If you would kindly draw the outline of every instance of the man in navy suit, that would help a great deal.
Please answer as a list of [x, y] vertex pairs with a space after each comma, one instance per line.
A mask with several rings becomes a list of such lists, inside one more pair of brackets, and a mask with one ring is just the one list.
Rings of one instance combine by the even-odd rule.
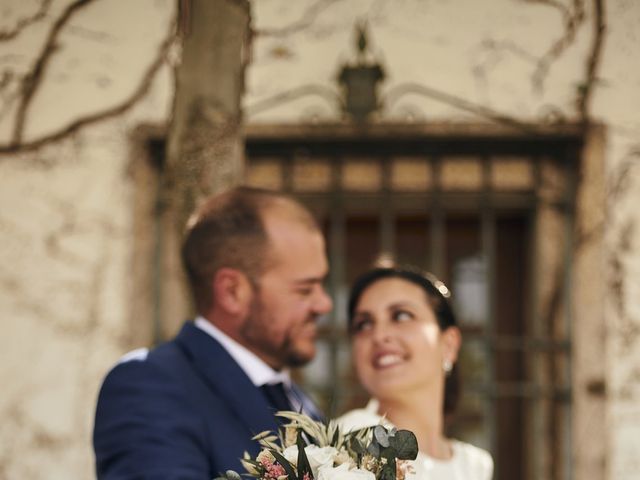
[[313, 404], [290, 380], [287, 368], [304, 364], [314, 357], [318, 317], [331, 311], [331, 301], [322, 287], [328, 268], [323, 237], [314, 219], [306, 209], [290, 198], [275, 192], [239, 187], [208, 199], [189, 221], [182, 249], [183, 262], [198, 315], [194, 322], [187, 322], [174, 339], [150, 351], [140, 350], [127, 355], [108, 374], [101, 389], [97, 405], [94, 432], [97, 477], [104, 480], [162, 479], [209, 480], [228, 469], [243, 471], [239, 460], [245, 451], [255, 455], [259, 447], [250, 437], [265, 430], [275, 430], [278, 425], [273, 413], [280, 409], [296, 409], [317, 417]]

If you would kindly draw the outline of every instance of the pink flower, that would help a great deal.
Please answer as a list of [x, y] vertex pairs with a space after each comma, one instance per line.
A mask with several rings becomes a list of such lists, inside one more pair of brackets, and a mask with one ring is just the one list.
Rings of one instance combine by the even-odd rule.
[[286, 472], [283, 466], [276, 462], [272, 462], [268, 460], [264, 459], [261, 462], [265, 469], [265, 474], [263, 478], [267, 479], [276, 480], [280, 477], [286, 476]]

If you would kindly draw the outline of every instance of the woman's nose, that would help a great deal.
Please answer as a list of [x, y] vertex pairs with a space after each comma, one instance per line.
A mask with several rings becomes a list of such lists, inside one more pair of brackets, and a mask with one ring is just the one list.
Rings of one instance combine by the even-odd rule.
[[390, 340], [392, 335], [392, 331], [389, 327], [389, 325], [384, 322], [377, 322], [373, 325], [372, 332], [372, 339], [377, 343], [384, 343]]

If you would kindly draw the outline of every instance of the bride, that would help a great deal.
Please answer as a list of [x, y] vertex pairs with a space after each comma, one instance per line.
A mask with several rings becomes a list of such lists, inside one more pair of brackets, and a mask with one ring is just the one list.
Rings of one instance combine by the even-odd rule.
[[419, 453], [409, 478], [436, 480], [491, 480], [494, 462], [488, 452], [467, 443], [444, 437], [444, 418], [454, 407], [455, 399], [445, 392], [447, 383], [456, 384], [456, 370], [454, 366], [461, 343], [461, 336], [448, 300], [449, 292], [446, 286], [430, 275], [410, 268], [376, 268], [360, 276], [353, 285], [349, 302], [349, 328], [353, 359], [360, 382], [372, 397], [366, 408], [350, 411], [338, 419], [344, 430], [350, 430], [378, 424], [382, 421], [401, 429], [411, 430], [417, 436]]

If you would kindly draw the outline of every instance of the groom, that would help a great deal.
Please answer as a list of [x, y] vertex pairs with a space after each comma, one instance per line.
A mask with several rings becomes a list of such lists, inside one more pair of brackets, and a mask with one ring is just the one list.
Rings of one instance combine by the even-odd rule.
[[318, 317], [329, 312], [332, 304], [323, 287], [328, 268], [323, 237], [314, 219], [306, 209], [289, 197], [270, 191], [239, 187], [208, 199], [197, 211], [189, 222], [182, 250], [183, 261], [198, 314], [194, 322], [187, 322], [173, 340], [150, 351], [137, 351], [124, 357], [107, 376], [101, 389], [97, 405], [94, 432], [97, 475], [99, 479], [211, 479], [228, 469], [243, 471], [239, 461], [244, 451], [257, 455], [258, 445], [250, 438], [261, 431], [277, 429], [274, 410], [300, 410], [312, 416], [319, 416], [312, 402], [291, 381], [286, 368], [304, 365], [314, 357]]

